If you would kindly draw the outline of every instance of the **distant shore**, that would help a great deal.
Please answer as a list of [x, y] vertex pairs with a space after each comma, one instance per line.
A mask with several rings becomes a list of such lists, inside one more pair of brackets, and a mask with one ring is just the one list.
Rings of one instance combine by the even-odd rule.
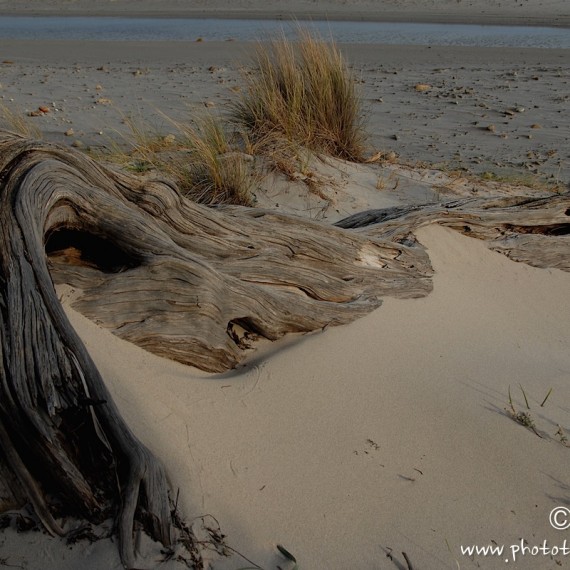
[[156, 18], [205, 18], [303, 20], [327, 20], [435, 23], [528, 26], [570, 27], [570, 11], [565, 0], [544, 0], [538, 7], [509, 3], [505, 0], [474, 0], [466, 4], [460, 0], [437, 2], [426, 0], [403, 0], [396, 4], [388, 0], [361, 0], [324, 2], [301, 0], [295, 0], [285, 3], [274, 0], [263, 2], [259, 0], [233, 2], [230, 9], [223, 0], [199, 1], [190, 3], [180, 0], [167, 0], [160, 3], [162, 9], [157, 9], [157, 3], [149, 0], [109, 0], [95, 3], [84, 0], [60, 0], [32, 1], [0, 0], [0, 16], [14, 15], [63, 16], [102, 16]]

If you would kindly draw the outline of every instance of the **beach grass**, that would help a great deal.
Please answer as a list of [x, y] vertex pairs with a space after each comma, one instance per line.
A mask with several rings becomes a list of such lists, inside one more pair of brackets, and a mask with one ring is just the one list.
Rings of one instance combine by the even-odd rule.
[[[293, 42], [283, 36], [273, 41], [259, 43], [256, 51], [255, 69], [244, 75], [246, 84], [241, 96], [230, 106], [229, 121], [212, 115], [179, 123], [165, 117], [174, 127], [175, 134], [161, 136], [127, 118], [123, 121], [129, 128], [128, 152], [115, 151], [112, 161], [138, 173], [155, 170], [168, 176], [175, 181], [184, 195], [197, 202], [212, 205], [224, 203], [251, 206], [255, 203], [254, 192], [261, 179], [263, 168], [275, 169], [293, 180], [303, 180], [311, 192], [320, 193], [320, 181], [308, 166], [313, 155], [320, 153], [356, 162], [364, 161], [365, 137], [360, 97], [357, 92], [355, 79], [337, 45], [300, 28], [297, 40]], [[256, 157], [261, 157], [262, 168], [256, 168]]]
[[14, 111], [4, 104], [0, 104], [0, 128], [4, 129], [28, 138], [37, 139], [42, 138], [41, 131], [27, 119], [22, 112]]
[[299, 30], [298, 41], [293, 42], [283, 37], [259, 44], [254, 59], [255, 71], [245, 74], [246, 88], [237, 102], [233, 105], [232, 114], [234, 121], [249, 131], [255, 139], [261, 140], [273, 135], [277, 135], [315, 151], [324, 153], [347, 160], [360, 161], [364, 158], [365, 134], [362, 121], [361, 101], [357, 92], [355, 79], [339, 49], [333, 41], [325, 41], [305, 30]]
[[129, 171], [140, 174], [154, 171], [174, 181], [183, 195], [196, 202], [209, 205], [228, 204], [251, 206], [255, 200], [253, 192], [259, 183], [262, 175], [254, 168], [254, 157], [242, 151], [244, 145], [239, 137], [228, 134], [221, 118], [209, 115], [184, 123], [173, 120], [164, 115], [165, 119], [171, 124], [171, 132], [165, 135], [158, 133], [147, 125], [129, 118], [122, 119], [129, 129], [122, 145], [114, 144], [111, 151], [98, 158], [119, 165]]
[[244, 152], [226, 131], [220, 119], [212, 116], [206, 116], [198, 121], [195, 127], [188, 124], [178, 125], [183, 137], [183, 146], [188, 149], [188, 161], [173, 160], [171, 167], [174, 171], [178, 182], [183, 193], [196, 202], [210, 204], [228, 203], [249, 206], [253, 205], [254, 199], [253, 192], [261, 177], [254, 168], [254, 157]]

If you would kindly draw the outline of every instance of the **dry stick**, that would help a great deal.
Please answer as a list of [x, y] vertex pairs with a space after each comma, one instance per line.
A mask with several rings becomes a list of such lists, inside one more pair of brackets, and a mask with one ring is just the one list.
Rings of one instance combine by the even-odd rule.
[[551, 394], [553, 390], [553, 388], [551, 387], [540, 405], [540, 407], [544, 407], [545, 404], [547, 400]]
[[402, 554], [407, 564], [408, 568], [408, 570], [414, 570], [413, 566], [406, 552], [402, 552]]

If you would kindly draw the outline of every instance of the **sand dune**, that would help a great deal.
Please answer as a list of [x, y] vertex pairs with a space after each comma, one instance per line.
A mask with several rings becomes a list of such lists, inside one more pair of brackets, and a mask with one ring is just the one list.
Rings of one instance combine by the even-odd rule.
[[[300, 568], [405, 568], [404, 551], [416, 569], [502, 568], [507, 558], [516, 569], [557, 568], [566, 563], [566, 555], [520, 555], [521, 544], [562, 548], [565, 532], [552, 529], [548, 516], [554, 508], [568, 505], [567, 449], [557, 429], [570, 430], [567, 388], [570, 368], [568, 328], [570, 273], [529, 267], [489, 250], [485, 244], [442, 227], [428, 226], [417, 231], [418, 240], [426, 247], [435, 271], [433, 292], [425, 298], [408, 300], [386, 298], [379, 310], [349, 325], [288, 339], [267, 346], [232, 373], [210, 375], [155, 356], [113, 336], [69, 307], [74, 293], [68, 286], [59, 290], [68, 315], [104, 377], [126, 421], [145, 444], [164, 461], [173, 489], [179, 490], [179, 506], [189, 519], [212, 514], [228, 537], [227, 544], [263, 568], [286, 567], [275, 546], [282, 543], [298, 558]], [[81, 542], [72, 548], [38, 533], [20, 535], [3, 533], [2, 556], [27, 568], [120, 568], [116, 546], [108, 541]], [[178, 569], [176, 562], [161, 563], [160, 547], [141, 537], [141, 567]], [[236, 554], [227, 559], [211, 558], [214, 570], [237, 570], [247, 563]], [[503, 555], [467, 556], [461, 547], [503, 545]], [[536, 432], [515, 422], [510, 412], [529, 411]], [[366, 176], [358, 168], [350, 175], [356, 197]]]

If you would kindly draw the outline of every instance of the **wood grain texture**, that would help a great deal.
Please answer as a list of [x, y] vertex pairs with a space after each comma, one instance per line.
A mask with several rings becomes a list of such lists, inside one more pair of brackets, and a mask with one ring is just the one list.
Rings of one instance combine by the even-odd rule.
[[452, 228], [466, 235], [485, 241], [490, 248], [506, 255], [513, 260], [544, 268], [549, 266], [570, 272], [570, 194], [535, 197], [519, 196], [458, 199], [442, 203], [419, 206], [405, 206], [364, 212], [355, 214], [336, 223], [338, 227], [360, 231], [369, 236], [398, 241], [403, 239], [419, 227], [433, 223]]

